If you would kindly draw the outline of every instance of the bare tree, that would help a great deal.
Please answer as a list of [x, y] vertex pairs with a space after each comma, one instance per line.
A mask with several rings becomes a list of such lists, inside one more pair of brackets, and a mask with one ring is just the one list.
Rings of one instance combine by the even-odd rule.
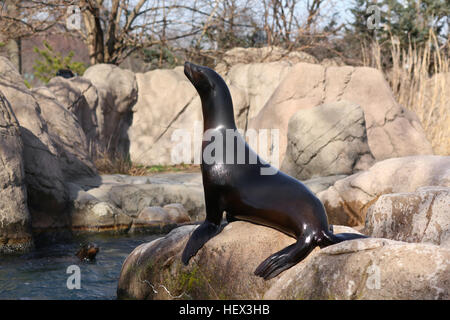
[[[165, 47], [171, 41], [192, 36], [201, 32], [201, 28], [194, 28], [190, 29], [180, 27], [184, 24], [182, 20], [175, 20], [190, 7], [178, 4], [175, 0], [150, 1], [146, 0], [133, 1], [125, 0], [114, 0], [106, 2], [102, 0], [81, 0], [79, 5], [83, 16], [84, 28], [79, 30], [80, 34], [87, 43], [92, 64], [97, 63], [108, 63], [119, 64], [134, 51], [157, 44]], [[178, 30], [170, 29], [169, 26], [179, 26]]]
[[23, 1], [5, 0], [0, 3], [0, 33], [4, 42], [10, 59], [16, 66], [20, 73], [22, 68], [21, 45], [22, 39], [43, 31], [47, 31], [62, 19], [64, 10], [66, 4], [62, 5], [60, 0], [51, 0], [43, 1], [33, 0]]
[[[143, 48], [153, 47], [160, 51], [158, 67], [162, 66], [165, 52], [181, 51], [183, 55], [198, 62], [215, 61], [228, 49], [238, 46], [255, 46], [263, 40], [265, 44], [280, 46], [290, 49], [301, 49], [313, 46], [316, 40], [326, 37], [330, 30], [325, 33], [317, 31], [318, 19], [325, 0], [309, 0], [305, 3], [299, 0], [139, 0], [80, 0], [76, 1], [58, 0], [32, 0], [18, 1], [6, 0], [9, 10], [3, 10], [0, 29], [20, 46], [20, 39], [38, 32], [47, 31], [55, 25], [58, 32], [71, 32], [80, 36], [87, 46], [91, 64], [102, 63], [120, 64], [132, 53]], [[73, 6], [77, 6], [81, 26], [72, 30], [66, 28], [66, 19], [72, 14], [69, 10]], [[306, 12], [306, 19], [301, 19], [300, 14]]]

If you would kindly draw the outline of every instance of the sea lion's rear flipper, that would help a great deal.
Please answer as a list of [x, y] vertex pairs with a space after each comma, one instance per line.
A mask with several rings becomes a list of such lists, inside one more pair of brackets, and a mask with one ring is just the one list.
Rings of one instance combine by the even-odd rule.
[[362, 234], [352, 233], [346, 233], [334, 234], [330, 232], [325, 232], [323, 233], [324, 237], [319, 241], [318, 245], [322, 248], [326, 247], [327, 246], [339, 243], [348, 240], [350, 240], [368, 238], [368, 237]]
[[253, 274], [262, 277], [266, 280], [272, 279], [282, 272], [288, 269], [304, 259], [314, 248], [316, 245], [311, 242], [311, 237], [301, 237], [293, 244], [270, 256], [259, 265]]
[[182, 262], [187, 265], [191, 257], [195, 255], [203, 246], [207, 241], [216, 235], [221, 231], [221, 226], [205, 220], [193, 233], [188, 241], [184, 250], [182, 254]]
[[337, 239], [337, 243], [348, 240], [358, 239], [367, 238], [369, 237], [361, 234], [351, 233], [341, 233], [339, 234], [334, 234], [335, 238]]

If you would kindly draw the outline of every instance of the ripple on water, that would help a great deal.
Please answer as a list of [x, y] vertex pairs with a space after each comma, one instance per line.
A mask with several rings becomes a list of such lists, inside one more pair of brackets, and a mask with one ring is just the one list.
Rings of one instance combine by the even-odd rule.
[[[151, 241], [160, 235], [128, 237], [106, 237], [97, 235], [81, 239], [94, 242], [101, 248], [94, 262], [81, 262], [75, 255], [81, 240], [71, 242], [54, 244], [37, 249], [33, 252], [19, 256], [3, 256], [0, 260], [0, 299], [115, 299], [118, 280], [123, 261], [135, 247], [143, 243]], [[81, 289], [68, 290], [66, 283], [69, 276], [66, 271], [70, 265], [76, 265], [80, 267], [81, 273]]]

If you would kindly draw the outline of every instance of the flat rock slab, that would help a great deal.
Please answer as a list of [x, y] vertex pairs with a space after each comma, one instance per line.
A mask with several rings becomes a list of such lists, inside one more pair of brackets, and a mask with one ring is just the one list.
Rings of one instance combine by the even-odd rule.
[[73, 230], [81, 232], [94, 232], [101, 231], [129, 233], [142, 232], [160, 233], [168, 231], [181, 224], [205, 219], [205, 210], [203, 190], [200, 173], [164, 173], [147, 176], [105, 175], [98, 178], [84, 178], [70, 184], [70, 195], [73, 202], [73, 209], [71, 215]]

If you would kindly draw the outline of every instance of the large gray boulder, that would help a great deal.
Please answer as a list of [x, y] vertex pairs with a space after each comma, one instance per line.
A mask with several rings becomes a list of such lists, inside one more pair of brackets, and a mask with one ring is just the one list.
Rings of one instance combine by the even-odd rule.
[[249, 128], [258, 129], [279, 129], [279, 163], [282, 163], [286, 152], [288, 124], [291, 117], [299, 110], [318, 106], [322, 104], [344, 100], [358, 104], [364, 111], [366, 129], [370, 150], [377, 161], [395, 157], [401, 157], [410, 155], [433, 154], [431, 145], [428, 141], [416, 115], [400, 106], [395, 100], [392, 92], [382, 73], [376, 69], [364, 67], [325, 67], [320, 65], [304, 63], [294, 65], [256, 117], [249, 120]]
[[[181, 261], [181, 254], [188, 239], [197, 226], [184, 226], [174, 230], [166, 236], [138, 246], [127, 258], [122, 266], [117, 293], [119, 299], [292, 299], [450, 299], [450, 249], [428, 244], [414, 244], [384, 239], [371, 238], [348, 241], [322, 249], [317, 248], [303, 261], [269, 281], [265, 281], [253, 274], [257, 266], [271, 254], [295, 242], [295, 240], [273, 229], [244, 222], [233, 222], [225, 227], [222, 232], [207, 242], [191, 260], [188, 266], [184, 266]], [[350, 228], [335, 226], [335, 232], [358, 232]]]
[[85, 133], [81, 127], [75, 114], [70, 111], [60, 104], [52, 91], [45, 87], [41, 87], [32, 90], [33, 95], [38, 102], [41, 108], [42, 116], [46, 123], [49, 135], [56, 148], [56, 156], [59, 161], [65, 181], [72, 181], [85, 176], [90, 177], [97, 175], [97, 171], [90, 157]]
[[96, 87], [87, 78], [81, 77], [75, 77], [67, 79], [62, 77], [54, 77], [46, 85], [53, 93], [60, 104], [75, 115], [79, 123], [85, 134], [88, 146], [91, 154], [94, 156], [98, 148], [97, 144], [99, 143], [99, 131], [97, 117], [98, 95]]
[[323, 203], [326, 209], [330, 223], [339, 224], [352, 226], [363, 225], [366, 218], [366, 213], [369, 208], [378, 198], [384, 194], [410, 192], [415, 192], [418, 188], [428, 186], [437, 186], [450, 187], [450, 156], [408, 156], [410, 157], [395, 158], [381, 161], [372, 166], [369, 170], [356, 173], [334, 183], [334, 185], [325, 190], [318, 193], [317, 196]]
[[366, 170], [373, 164], [374, 160], [367, 142], [367, 137], [363, 109], [354, 103], [343, 101], [325, 104], [312, 108], [300, 110], [293, 115], [289, 122], [288, 131], [288, 143], [285, 157], [281, 167], [282, 171], [298, 179], [302, 180], [319, 177], [337, 175], [349, 175], [362, 170]]
[[138, 89], [135, 74], [128, 70], [122, 69], [114, 65], [108, 64], [97, 64], [88, 68], [84, 73], [83, 77], [89, 80], [97, 89], [98, 95], [97, 120], [98, 122], [100, 143], [103, 148], [108, 154], [126, 158], [128, 155], [130, 142], [127, 131], [133, 120], [133, 107], [137, 101], [138, 93]]
[[377, 201], [369, 208], [366, 218], [365, 233], [374, 237], [380, 237], [409, 242], [415, 242], [430, 243], [450, 247], [450, 187], [422, 187], [415, 192], [386, 194], [379, 197]]
[[234, 109], [237, 127], [247, 131], [248, 120], [257, 116], [257, 115], [264, 106], [283, 79], [288, 73], [292, 66], [292, 62], [288, 61], [275, 61], [277, 62], [254, 63], [240, 63], [232, 66], [224, 78], [230, 87], [235, 87], [241, 89], [246, 102], [241, 103], [233, 96]]
[[[131, 160], [136, 163], [148, 165], [161, 164], [172, 164], [171, 151], [179, 141], [171, 141], [172, 135], [176, 129], [181, 129], [189, 133], [191, 140], [194, 134], [196, 121], [201, 134], [202, 126], [201, 122], [202, 117], [200, 101], [197, 96], [194, 88], [183, 74], [183, 69], [179, 67], [172, 70], [154, 70], [143, 74], [139, 73], [136, 76], [139, 92], [138, 100], [133, 109], [134, 113], [133, 122], [129, 131]], [[188, 160], [193, 161], [193, 153]]]
[[64, 176], [59, 161], [56, 156], [58, 153], [57, 149], [50, 137], [47, 125], [41, 114], [41, 109], [35, 98], [25, 85], [23, 80], [10, 61], [3, 57], [0, 57], [0, 90], [9, 102], [12, 109], [18, 121], [24, 148], [23, 150], [25, 177], [27, 189], [29, 209], [32, 211], [33, 223], [42, 219], [36, 217], [41, 214], [45, 216], [48, 214], [57, 216], [66, 211], [68, 198], [68, 194], [64, 184]]
[[0, 200], [0, 253], [24, 251], [32, 246], [31, 227], [31, 220], [27, 205], [27, 196], [25, 182], [25, 176], [23, 160], [23, 145], [21, 139], [19, 125], [9, 104], [0, 90]]

